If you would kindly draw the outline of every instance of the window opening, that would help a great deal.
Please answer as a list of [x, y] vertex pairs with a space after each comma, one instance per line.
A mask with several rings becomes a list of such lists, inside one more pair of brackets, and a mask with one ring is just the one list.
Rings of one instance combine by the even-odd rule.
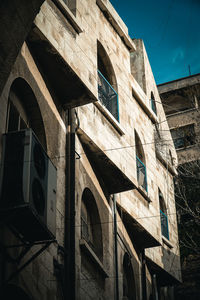
[[12, 102], [11, 100], [9, 104], [8, 117], [7, 116], [8, 121], [7, 130], [8, 132], [12, 131], [16, 131], [28, 128], [28, 125], [24, 120], [20, 114], [18, 110]]
[[151, 101], [150, 99], [151, 103], [151, 108], [156, 115], [157, 115], [157, 111], [155, 99], [152, 91], [151, 94]]
[[133, 270], [130, 257], [128, 254], [129, 253], [125, 253], [123, 261], [123, 300], [135, 300], [136, 298], [136, 292], [135, 279]]
[[99, 42], [97, 43], [98, 47], [97, 65], [98, 71], [98, 98], [102, 105], [106, 107], [108, 110], [114, 117], [118, 122], [119, 120], [119, 109], [118, 94], [116, 90], [117, 84], [116, 86], [116, 81], [111, 63], [104, 49], [100, 43]]
[[163, 236], [169, 240], [169, 236], [168, 221], [167, 210], [163, 196], [160, 190], [159, 191], [159, 197], [160, 213], [161, 228], [161, 232]]
[[81, 209], [81, 238], [84, 239], [91, 248], [99, 258], [101, 260], [103, 255], [102, 240], [102, 232], [100, 219], [97, 206], [95, 200], [95, 199], [91, 191], [87, 188], [83, 191]]
[[181, 127], [174, 129], [171, 130], [172, 139], [173, 139], [176, 150], [177, 149], [183, 148], [188, 146], [196, 144], [195, 143], [195, 135], [194, 124], [190, 124], [192, 125], [189, 125]]
[[136, 153], [136, 158], [137, 176], [138, 184], [144, 188], [147, 193], [148, 191], [147, 180], [146, 167], [145, 162], [145, 158], [143, 148], [140, 140], [139, 137], [135, 131], [135, 135]]

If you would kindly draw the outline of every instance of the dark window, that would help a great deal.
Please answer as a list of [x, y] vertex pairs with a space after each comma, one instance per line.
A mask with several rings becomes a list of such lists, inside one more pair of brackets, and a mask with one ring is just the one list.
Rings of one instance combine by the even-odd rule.
[[15, 107], [12, 103], [11, 101], [9, 106], [8, 121], [8, 131], [15, 131], [19, 130], [19, 120], [20, 118], [19, 113]]
[[68, 7], [75, 16], [76, 16], [76, 0], [62, 0]]
[[151, 91], [151, 101], [150, 99], [151, 103], [151, 107], [154, 113], [157, 115], [157, 111], [155, 99], [153, 94]]
[[169, 239], [169, 235], [168, 222], [167, 210], [164, 200], [163, 196], [160, 190], [159, 191], [159, 198], [160, 210], [160, 214], [161, 230], [162, 234], [165, 238]]
[[196, 144], [195, 143], [195, 137], [194, 124], [190, 124], [192, 125], [189, 125], [181, 127], [174, 129], [171, 130], [171, 134], [174, 142], [175, 148], [178, 149], [183, 148], [192, 145]]
[[123, 263], [123, 299], [126, 300], [135, 300], [136, 298], [136, 290], [135, 279], [133, 270], [130, 255], [129, 257], [128, 253], [125, 253]]
[[103, 251], [102, 244], [102, 231], [100, 219], [95, 199], [91, 191], [87, 188], [86, 188], [83, 193], [82, 197], [81, 212], [81, 238], [84, 239], [91, 248], [93, 250], [100, 260], [102, 260]]
[[9, 104], [8, 121], [8, 125], [7, 130], [8, 132], [13, 131], [17, 131], [22, 129], [26, 129], [28, 126], [13, 103], [11, 101]]
[[135, 131], [135, 136], [136, 154], [136, 160], [137, 174], [137, 178], [139, 186], [141, 186], [146, 190], [144, 191], [148, 191], [147, 180], [146, 167], [145, 162], [145, 158], [143, 149], [142, 144], [139, 138], [139, 137]]

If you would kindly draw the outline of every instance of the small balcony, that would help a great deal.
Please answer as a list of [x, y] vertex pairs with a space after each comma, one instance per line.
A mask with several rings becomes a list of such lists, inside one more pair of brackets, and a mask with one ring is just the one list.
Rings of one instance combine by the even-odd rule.
[[161, 227], [161, 231], [163, 236], [169, 240], [169, 236], [168, 223], [168, 219], [167, 215], [164, 215], [166, 214], [161, 211], [163, 210], [160, 210]]
[[147, 180], [146, 171], [146, 167], [140, 159], [136, 156], [137, 172], [137, 178], [139, 186], [141, 186], [147, 193], [148, 191]]
[[106, 107], [107, 110], [113, 115], [115, 119], [119, 122], [119, 112], [118, 95], [117, 93], [106, 79], [98, 69], [98, 98], [101, 104]]

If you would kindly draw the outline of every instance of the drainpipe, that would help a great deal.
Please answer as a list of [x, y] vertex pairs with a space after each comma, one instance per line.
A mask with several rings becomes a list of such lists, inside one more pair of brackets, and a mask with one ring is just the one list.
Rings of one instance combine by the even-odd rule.
[[75, 300], [75, 254], [75, 113], [74, 109], [69, 109], [66, 113], [66, 124], [67, 128], [66, 137], [66, 159], [65, 176], [66, 180], [65, 203], [65, 217], [64, 240], [65, 255], [64, 262], [64, 280], [65, 284], [64, 289], [64, 299], [66, 300], [70, 299], [71, 300]]
[[142, 300], [147, 300], [147, 295], [146, 280], [146, 265], [145, 250], [143, 249], [141, 254], [142, 260], [142, 271], [141, 269], [142, 273]]
[[118, 300], [119, 300], [119, 281], [118, 264], [118, 251], [117, 234], [117, 217], [116, 200], [116, 196], [117, 195], [113, 194], [113, 212], [114, 230], [114, 248], [115, 266], [115, 279], [116, 277], [115, 286], [115, 299]]
[[153, 280], [152, 278], [153, 283], [152, 281], [153, 285], [153, 299], [155, 300], [159, 300], [158, 297], [157, 282], [156, 274], [153, 274]]

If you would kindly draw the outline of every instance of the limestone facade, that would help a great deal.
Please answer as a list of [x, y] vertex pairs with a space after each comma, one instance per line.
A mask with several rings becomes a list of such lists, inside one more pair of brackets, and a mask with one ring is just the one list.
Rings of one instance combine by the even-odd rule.
[[[124, 299], [169, 299], [170, 287], [181, 280], [179, 257], [179, 249], [173, 179], [176, 173], [177, 157], [163, 108], [142, 40], [133, 40], [129, 37], [127, 28], [108, 0], [45, 0], [38, 14], [15, 62], [1, 96], [0, 120], [1, 154], [1, 186], [5, 167], [4, 134], [12, 128], [18, 130], [27, 127], [32, 128], [57, 170], [56, 189], [52, 189], [56, 196], [56, 231], [55, 238], [39, 256], [32, 260], [20, 273], [14, 273], [45, 244], [30, 243], [25, 240], [23, 246], [11, 248], [6, 247], [20, 244], [18, 231], [17, 238], [11, 216], [1, 208], [3, 224], [0, 235], [2, 248], [0, 260], [1, 281], [4, 285], [4, 293], [19, 294], [22, 299]], [[17, 260], [25, 246], [29, 248], [25, 256]], [[17, 128], [13, 121], [17, 113], [18, 119]]]

